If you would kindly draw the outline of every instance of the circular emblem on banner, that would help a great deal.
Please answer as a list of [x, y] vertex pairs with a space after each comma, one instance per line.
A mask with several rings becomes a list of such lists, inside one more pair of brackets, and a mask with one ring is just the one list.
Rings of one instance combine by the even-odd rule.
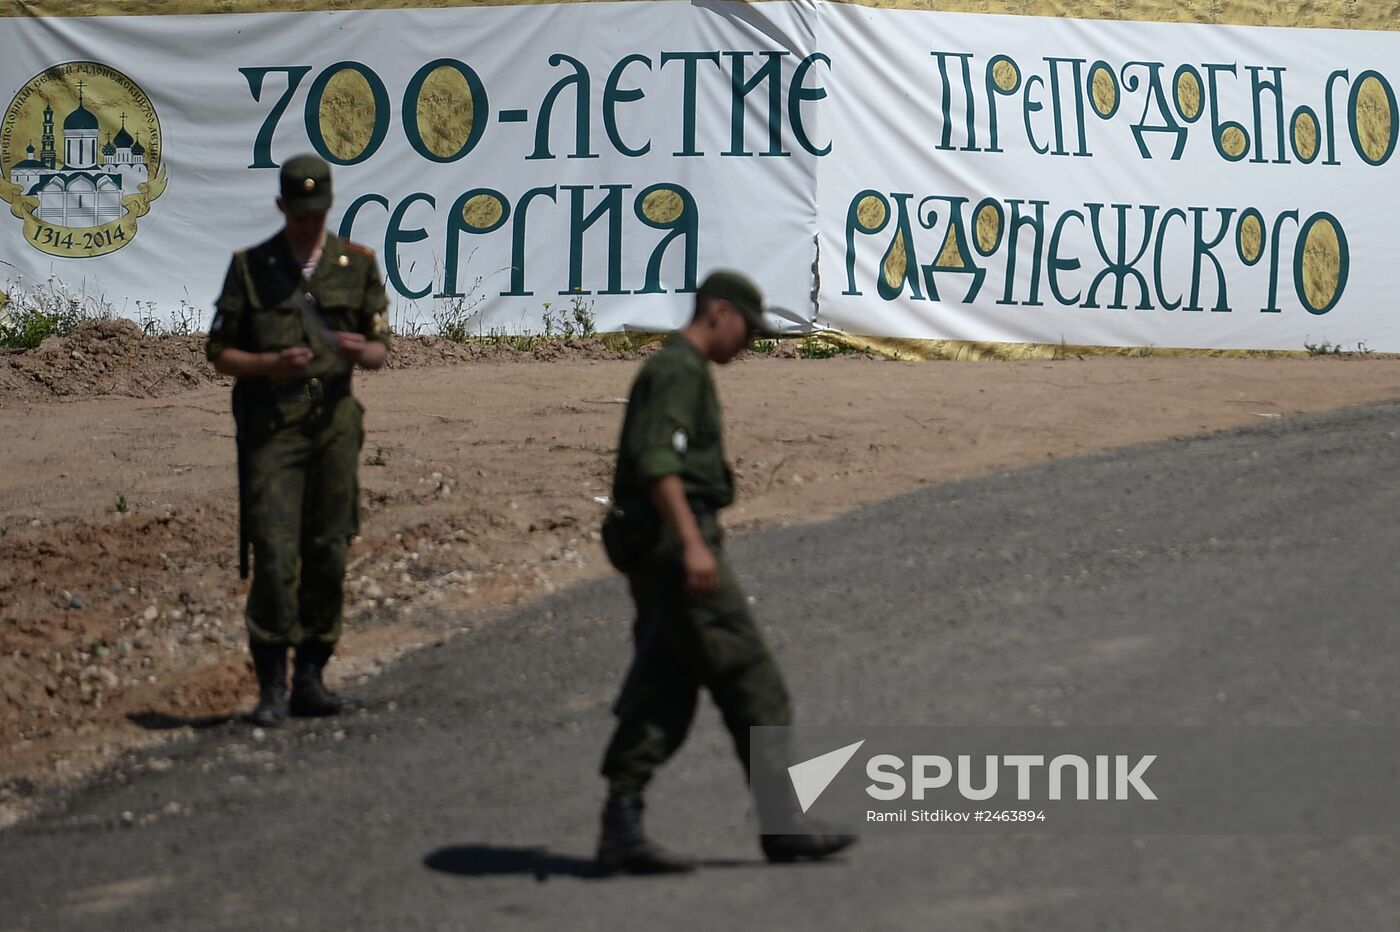
[[163, 143], [158, 115], [145, 92], [127, 76], [109, 66], [87, 60], [55, 65], [33, 78], [17, 91], [0, 122], [0, 198], [10, 205], [10, 214], [23, 223], [25, 241], [48, 255], [69, 258], [89, 258], [111, 253], [130, 243], [138, 233], [138, 223], [165, 189], [166, 179], [162, 169]]

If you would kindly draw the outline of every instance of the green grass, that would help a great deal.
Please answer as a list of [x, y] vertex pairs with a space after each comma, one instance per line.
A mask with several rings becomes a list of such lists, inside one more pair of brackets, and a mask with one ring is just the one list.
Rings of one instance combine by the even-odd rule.
[[1342, 353], [1344, 348], [1339, 344], [1335, 344], [1325, 341], [1317, 343], [1312, 343], [1305, 340], [1304, 347], [1309, 356], [1333, 355]]
[[802, 359], [824, 359], [842, 356], [869, 356], [866, 351], [858, 348], [813, 335], [802, 338], [798, 344], [798, 356]]
[[46, 338], [65, 336], [85, 322], [113, 317], [111, 306], [100, 298], [93, 298], [71, 292], [67, 285], [53, 275], [45, 282], [28, 287], [17, 281], [7, 282], [3, 290], [7, 298], [0, 310], [0, 346], [19, 349], [31, 349], [40, 345]]

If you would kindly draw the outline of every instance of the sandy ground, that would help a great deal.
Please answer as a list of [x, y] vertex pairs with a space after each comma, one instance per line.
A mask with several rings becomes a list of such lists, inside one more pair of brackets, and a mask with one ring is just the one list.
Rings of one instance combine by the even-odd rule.
[[[226, 385], [209, 378], [195, 359], [189, 376], [163, 382], [156, 398], [43, 396], [30, 391], [0, 391], [0, 653], [0, 825], [27, 807], [39, 792], [87, 773], [123, 749], [160, 740], [247, 710], [253, 693], [240, 619], [244, 587], [236, 573], [233, 444]], [[754, 356], [718, 372], [740, 500], [726, 515], [731, 532], [825, 517], [915, 487], [1133, 444], [1190, 436], [1400, 395], [1395, 359], [1363, 356], [1304, 359], [1096, 358], [1004, 363], [909, 363], [860, 358], [806, 360]], [[607, 568], [596, 538], [613, 448], [635, 359], [438, 356], [428, 366], [367, 374], [356, 387], [368, 409], [362, 535], [352, 551], [347, 632], [330, 679], [350, 689], [404, 651], [489, 623], [506, 606]]]

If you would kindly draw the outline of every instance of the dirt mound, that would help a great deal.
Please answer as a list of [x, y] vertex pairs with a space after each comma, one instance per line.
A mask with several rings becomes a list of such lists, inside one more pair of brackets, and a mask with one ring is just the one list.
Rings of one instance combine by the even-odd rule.
[[66, 336], [46, 339], [38, 348], [0, 355], [0, 399], [33, 400], [111, 395], [144, 398], [171, 395], [215, 381], [218, 377], [204, 361], [202, 335], [147, 337], [134, 322], [124, 319], [104, 319], [81, 324]]
[[209, 554], [225, 555], [227, 548], [212, 548], [211, 543], [234, 532], [231, 508], [199, 508], [184, 516], [171, 511], [154, 517], [112, 515], [96, 522], [73, 522], [37, 536], [0, 540], [0, 615], [5, 623], [0, 633], [0, 697], [11, 713], [0, 724], [0, 740], [8, 744], [23, 732], [36, 736], [94, 719], [110, 696], [155, 679], [152, 648], [173, 656], [165, 643], [236, 645], [233, 579], [229, 573], [211, 572]]
[[607, 360], [612, 361], [639, 358], [654, 349], [660, 343], [649, 343], [638, 346], [636, 341], [625, 335], [564, 339], [500, 337], [465, 343], [430, 335], [395, 337], [388, 363], [389, 369], [407, 369], [454, 365], [464, 362], [497, 362]]
[[[224, 380], [204, 358], [204, 334], [147, 336], [134, 322], [123, 319], [105, 319], [84, 323], [64, 337], [50, 337], [34, 350], [0, 350], [0, 405], [7, 401], [74, 400], [104, 395], [143, 398], [165, 397]], [[434, 336], [397, 336], [388, 364], [391, 370], [448, 366], [469, 362], [511, 362], [633, 359], [645, 354], [655, 347], [624, 335], [572, 339], [516, 338], [490, 338], [464, 344]]]

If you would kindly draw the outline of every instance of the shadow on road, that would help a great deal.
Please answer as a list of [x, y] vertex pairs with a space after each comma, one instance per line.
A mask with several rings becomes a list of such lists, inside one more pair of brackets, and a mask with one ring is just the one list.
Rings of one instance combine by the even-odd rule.
[[532, 875], [540, 881], [552, 876], [562, 876], [582, 878], [596, 878], [600, 876], [592, 860], [551, 853], [543, 848], [519, 848], [484, 845], [461, 845], [440, 848], [424, 858], [424, 865], [433, 870], [464, 876]]
[[128, 720], [140, 727], [151, 731], [169, 730], [187, 727], [202, 729], [218, 727], [242, 718], [236, 715], [186, 716], [178, 716], [157, 712], [148, 711], [127, 714]]
[[[461, 845], [440, 848], [423, 859], [424, 866], [430, 869], [460, 876], [478, 877], [512, 875], [532, 876], [540, 882], [553, 876], [572, 877], [584, 879], [603, 879], [593, 860], [552, 853], [543, 848], [525, 848], [484, 845]], [[758, 866], [764, 862], [756, 860], [709, 860], [700, 862], [702, 868]]]

